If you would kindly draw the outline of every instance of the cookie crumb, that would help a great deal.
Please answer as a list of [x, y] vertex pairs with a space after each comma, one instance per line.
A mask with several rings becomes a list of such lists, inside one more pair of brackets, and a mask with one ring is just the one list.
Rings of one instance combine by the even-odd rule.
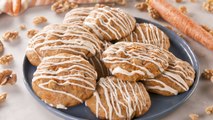
[[187, 14], [187, 8], [185, 6], [181, 6], [180, 8], [179, 6], [179, 10], [184, 14]]
[[25, 30], [26, 28], [27, 27], [23, 24], [22, 24], [19, 26], [20, 30]]
[[13, 58], [12, 54], [7, 54], [9, 55], [4, 55], [0, 57], [0, 64], [3, 65], [8, 65], [12, 62]]
[[28, 38], [32, 38], [33, 36], [39, 32], [39, 31], [35, 29], [32, 29], [27, 31], [27, 36]]
[[14, 74], [12, 70], [7, 70], [9, 69], [5, 70], [4, 70], [0, 72], [0, 86], [7, 85], [7, 84], [14, 85], [16, 83], [17, 79], [17, 77], [15, 73]]
[[4, 50], [4, 46], [1, 40], [0, 41], [0, 52], [1, 54]]
[[213, 105], [211, 106], [206, 107], [205, 112], [207, 113], [205, 114], [211, 115], [209, 114], [213, 114]]
[[153, 8], [152, 7], [148, 7], [148, 12], [151, 17], [155, 19], [159, 19], [160, 17], [159, 13]]
[[72, 9], [78, 7], [78, 4], [74, 3], [75, 2], [70, 2], [67, 0], [58, 0], [58, 1], [54, 3], [51, 7], [51, 10], [57, 13], [57, 14], [62, 13], [69, 10], [70, 9]]
[[1, 93], [0, 96], [0, 104], [4, 102], [6, 100], [7, 94], [8, 93], [3, 92], [5, 93]]
[[174, 31], [174, 30], [170, 25], [166, 25], [164, 26], [170, 30]]
[[213, 0], [207, 0], [207, 1], [203, 3], [203, 8], [207, 11], [211, 13], [213, 13]]
[[192, 120], [198, 120], [199, 119], [199, 115], [193, 113], [189, 115], [189, 118]]
[[213, 81], [213, 69], [205, 69], [203, 73], [202, 74], [202, 75], [205, 79]]
[[143, 11], [147, 10], [148, 6], [146, 2], [139, 2], [141, 3], [136, 3], [135, 5], [135, 9], [136, 8], [139, 10]]
[[38, 25], [44, 23], [48, 22], [47, 21], [46, 17], [42, 16], [38, 16], [33, 19], [33, 23], [34, 25]]
[[183, 1], [181, 0], [175, 0], [176, 3], [181, 3]]
[[9, 32], [5, 32], [2, 37], [5, 41], [10, 41], [14, 40], [18, 38], [19, 34], [17, 31], [7, 31]]

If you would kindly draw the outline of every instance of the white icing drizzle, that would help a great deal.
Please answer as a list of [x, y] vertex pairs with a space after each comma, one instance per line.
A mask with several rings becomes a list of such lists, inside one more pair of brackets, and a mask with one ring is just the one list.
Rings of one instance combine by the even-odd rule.
[[[64, 53], [71, 53], [76, 55], [80, 55], [86, 58], [88, 57], [88, 52], [93, 55], [97, 55], [96, 54], [101, 52], [102, 48], [102, 44], [100, 40], [94, 35], [87, 30], [87, 29], [80, 25], [62, 24], [61, 25], [57, 24], [53, 24], [46, 27], [39, 33], [33, 37], [29, 43], [27, 50], [28, 52], [32, 51], [36, 54], [37, 54], [41, 61], [43, 57], [48, 56], [49, 56], [49, 54]], [[57, 38], [52, 38], [52, 37], [56, 37]]]
[[168, 68], [163, 74], [159, 76], [154, 79], [148, 79], [144, 81], [145, 83], [148, 82], [156, 82], [161, 85], [157, 86], [154, 86], [149, 84], [145, 84], [145, 87], [148, 89], [164, 91], [168, 92], [174, 95], [176, 95], [181, 91], [175, 90], [177, 89], [169, 84], [164, 83], [161, 79], [165, 78], [166, 80], [170, 80], [167, 82], [170, 82], [175, 83], [176, 87], [180, 88], [184, 91], [188, 91], [189, 89], [189, 85], [190, 87], [194, 80], [194, 75], [195, 73], [193, 69], [190, 64], [177, 58], [175, 60], [171, 62]]
[[85, 20], [85, 19], [94, 8], [95, 7], [81, 7], [73, 9], [71, 11], [66, 14], [64, 19], [63, 22], [64, 23], [72, 23], [77, 21], [82, 22]]
[[[140, 61], [147, 61], [152, 64], [156, 65], [158, 67], [159, 71], [163, 72], [164, 70], [168, 65], [168, 60], [169, 56], [166, 54], [162, 53], [163, 50], [161, 50], [156, 47], [152, 45], [147, 45], [140, 43], [134, 42], [130, 43], [126, 42], [119, 42], [109, 47], [103, 52], [103, 56], [105, 56], [101, 59], [103, 60], [105, 64], [111, 64], [112, 66], [116, 65], [115, 64], [119, 66], [114, 67], [109, 67], [111, 72], [113, 75], [118, 74], [120, 74], [128, 76], [133, 76], [136, 74], [143, 76], [147, 75], [149, 78], [153, 78], [155, 77], [153, 73], [144, 65], [136, 64], [134, 62], [130, 62], [134, 59], [136, 59]], [[128, 70], [123, 68], [118, 64], [128, 64], [138, 69], [132, 70]], [[118, 54], [124, 54], [122, 55], [126, 57], [122, 57]], [[149, 53], [147, 53], [146, 49], [149, 49]], [[131, 47], [133, 48], [128, 50], [126, 49], [131, 48]]]
[[[138, 83], [125, 82], [121, 80], [114, 77], [108, 77], [104, 78], [101, 78], [99, 81], [98, 86], [100, 86], [103, 90], [104, 92], [103, 97], [105, 98], [100, 99], [100, 95], [99, 91], [94, 92], [93, 97], [95, 97], [96, 101], [96, 117], [98, 117], [99, 111], [102, 109], [104, 112], [106, 119], [108, 119], [112, 120], [113, 116], [113, 113], [117, 116], [122, 119], [131, 119], [136, 111], [137, 110], [141, 113], [147, 105], [148, 104], [146, 103], [151, 101], [147, 101], [146, 97], [150, 97], [146, 95], [148, 95], [148, 93], [143, 93], [147, 91], [144, 91], [145, 89], [142, 90]], [[105, 105], [103, 105], [102, 100], [107, 100]], [[122, 113], [122, 111], [125, 107], [125, 113]]]
[[[104, 37], [102, 36], [108, 36], [106, 37], [110, 40], [113, 40], [113, 35], [118, 40], [125, 36], [122, 35], [127, 35], [131, 33], [135, 26], [135, 19], [130, 16], [122, 11], [123, 10], [116, 8], [104, 7], [102, 8], [98, 8], [90, 12], [89, 16], [87, 16], [84, 22], [84, 25], [92, 29], [95, 34], [101, 39], [103, 40]], [[108, 32], [106, 32], [106, 28]], [[113, 22], [113, 26], [112, 24]], [[117, 26], [117, 30], [116, 28]], [[98, 25], [99, 24], [101, 25]]]
[[[136, 27], [134, 31], [128, 36], [123, 39], [122, 40], [122, 41], [133, 42], [139, 42], [148, 44], [152, 44], [157, 46], [161, 48], [168, 49], [169, 45], [166, 44], [169, 44], [169, 38], [158, 28], [152, 24], [144, 23], [141, 24], [136, 24]], [[141, 29], [144, 27], [145, 27], [145, 29]]]
[[[47, 57], [44, 58], [42, 62], [37, 68], [36, 72], [34, 73], [34, 77], [32, 81], [33, 82], [35, 82], [42, 79], [48, 81], [38, 84], [38, 87], [47, 91], [57, 93], [66, 95], [78, 101], [82, 102], [84, 101], [80, 98], [72, 94], [65, 91], [58, 90], [52, 89], [46, 86], [52, 82], [53, 82], [59, 86], [70, 85], [79, 87], [89, 90], [94, 91], [96, 86], [91, 83], [91, 82], [96, 80], [97, 76], [97, 74], [93, 67], [86, 64], [85, 65], [86, 60], [85, 60], [79, 56], [69, 55], [67, 56], [59, 54], [59, 55]], [[59, 75], [60, 73], [64, 74], [63, 73], [69, 72], [68, 71], [73, 74], [63, 75]], [[56, 70], [48, 69], [51, 67], [58, 67], [58, 69]], [[61, 105], [57, 105], [56, 107], [64, 108], [66, 108]], [[57, 81], [64, 81], [59, 83]], [[62, 66], [66, 66], [67, 67], [62, 67]], [[77, 83], [74, 81], [78, 81]], [[87, 75], [86, 77], [84, 76]]]

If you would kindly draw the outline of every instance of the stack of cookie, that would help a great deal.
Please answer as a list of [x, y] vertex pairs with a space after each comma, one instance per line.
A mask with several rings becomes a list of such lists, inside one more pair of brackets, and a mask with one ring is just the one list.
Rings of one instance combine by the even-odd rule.
[[183, 92], [187, 91], [194, 81], [195, 72], [190, 64], [177, 58], [168, 50], [170, 46], [169, 38], [159, 29], [154, 25], [146, 23], [137, 23], [133, 17], [118, 8], [111, 8], [106, 6], [98, 8], [96, 7], [78, 8], [74, 9], [67, 13], [62, 24], [55, 24], [49, 25], [33, 37], [29, 43], [26, 54], [28, 59], [33, 65], [37, 66], [32, 82], [32, 86], [36, 94], [46, 103], [53, 107], [65, 109], [85, 102], [85, 104], [99, 119], [131, 119], [145, 114], [149, 109], [151, 105], [150, 97], [147, 91], [166, 96], [176, 95]]

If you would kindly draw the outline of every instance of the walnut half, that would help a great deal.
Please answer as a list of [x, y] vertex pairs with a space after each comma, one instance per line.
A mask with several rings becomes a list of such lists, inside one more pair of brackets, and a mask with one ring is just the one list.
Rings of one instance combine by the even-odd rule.
[[4, 55], [0, 57], [0, 64], [3, 65], [8, 65], [12, 62], [13, 58], [12, 54], [7, 54], [9, 55]]
[[4, 71], [0, 72], [0, 86], [6, 85], [7, 84], [14, 85], [16, 83], [17, 79], [17, 78], [16, 74], [11, 71], [13, 70], [2, 70]]
[[203, 73], [202, 74], [202, 75], [205, 79], [213, 81], [213, 69], [205, 69]]
[[7, 94], [8, 93], [1, 93], [0, 96], [0, 104], [4, 102], [6, 100]]

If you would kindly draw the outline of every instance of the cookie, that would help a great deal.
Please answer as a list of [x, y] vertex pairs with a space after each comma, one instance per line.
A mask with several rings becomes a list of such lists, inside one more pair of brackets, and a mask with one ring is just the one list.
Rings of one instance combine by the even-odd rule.
[[53, 107], [64, 109], [68, 107], [77, 105], [83, 102], [91, 96], [95, 90], [96, 86], [97, 73], [96, 72], [91, 64], [86, 60], [80, 56], [79, 56], [63, 53], [64, 54], [60, 54], [53, 56], [45, 57], [39, 65], [33, 76], [32, 83], [32, 87], [34, 91], [41, 99], [43, 101]]
[[157, 27], [155, 25], [147, 23], [142, 23], [140, 24], [136, 24], [136, 27], [132, 33], [126, 37], [121, 40], [121, 41], [134, 42], [138, 42], [142, 43], [155, 45], [161, 48], [167, 49], [168, 50], [170, 46], [170, 42], [168, 36], [162, 31]]
[[102, 40], [110, 41], [115, 40], [120, 40], [120, 39], [125, 37], [131, 33], [134, 29], [135, 28], [136, 20], [131, 16], [126, 13], [120, 9], [118, 8], [111, 8], [107, 6], [106, 7], [100, 8], [98, 8], [94, 10], [89, 13], [89, 16], [87, 16], [83, 23], [86, 26], [91, 29], [92, 32], [94, 33]]
[[94, 7], [81, 7], [73, 9], [66, 14], [64, 19], [63, 22], [65, 24], [75, 23], [78, 22], [83, 23], [83, 22], [85, 19], [89, 14], [93, 9], [94, 11]]
[[192, 66], [187, 62], [176, 58], [176, 60], [170, 62], [169, 65], [169, 66], [165, 72], [153, 79], [148, 79], [144, 81], [143, 81], [145, 86], [149, 92], [150, 92], [166, 96], [171, 96], [188, 91], [190, 86], [193, 84], [195, 76], [195, 72]]
[[123, 81], [117, 78], [112, 76], [107, 76], [109, 77], [101, 78], [98, 83], [97, 88], [92, 97], [85, 102], [87, 107], [95, 114], [97, 118], [104, 119], [116, 120], [120, 119], [123, 120], [127, 120], [133, 118], [133, 117], [137, 117], [146, 113], [149, 109], [151, 105], [151, 101], [148, 93], [145, 88], [141, 82], [133, 82]]
[[26, 55], [28, 59], [33, 65], [37, 66], [41, 61], [44, 57], [55, 55], [61, 53], [67, 53], [76, 55], [80, 55], [87, 59], [87, 58], [97, 55], [95, 54], [100, 54], [103, 49], [104, 49], [103, 42], [102, 42], [93, 34], [90, 31], [79, 24], [53, 24], [47, 26], [40, 32], [33, 37], [31, 39], [29, 43], [26, 51]]
[[166, 50], [158, 48], [159, 47], [150, 44], [146, 44], [135, 42], [118, 42], [115, 44], [110, 46], [103, 52], [102, 56], [102, 60], [111, 73], [120, 79], [127, 81], [133, 81], [144, 80], [149, 78], [153, 78], [162, 73], [169, 65], [168, 60], [169, 62], [169, 55], [165, 52]]
[[91, 64], [92, 65], [93, 65], [98, 74], [98, 79], [102, 77], [105, 77], [111, 75], [110, 71], [109, 70], [105, 65], [100, 59], [100, 58], [96, 56], [92, 56], [94, 57], [91, 57], [88, 59]]

